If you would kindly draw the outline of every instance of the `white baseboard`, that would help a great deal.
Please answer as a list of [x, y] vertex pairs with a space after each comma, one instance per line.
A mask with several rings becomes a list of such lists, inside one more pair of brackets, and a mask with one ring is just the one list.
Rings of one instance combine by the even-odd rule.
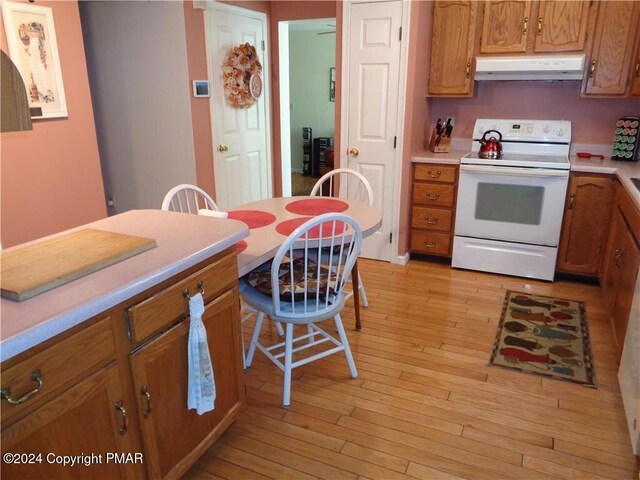
[[391, 263], [395, 264], [406, 265], [408, 262], [410, 258], [410, 254], [408, 252], [403, 255], [398, 255], [394, 257], [392, 257], [391, 262]]
[[291, 173], [295, 173], [302, 174], [303, 172], [303, 170], [301, 169], [296, 169], [292, 168], [291, 171]]

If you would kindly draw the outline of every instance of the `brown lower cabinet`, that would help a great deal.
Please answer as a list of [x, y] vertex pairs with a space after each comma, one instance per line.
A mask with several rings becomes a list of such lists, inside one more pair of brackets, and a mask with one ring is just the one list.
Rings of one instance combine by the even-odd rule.
[[418, 163], [413, 165], [411, 229], [411, 252], [447, 257], [451, 256], [457, 189], [458, 166], [453, 165]]
[[[103, 479], [124, 478], [130, 465], [107, 460], [106, 454], [135, 452], [128, 431], [131, 413], [126, 410], [130, 407], [123, 403], [122, 383], [115, 362], [82, 380], [27, 416], [2, 431], [2, 454], [12, 454], [13, 462], [2, 461], [2, 478], [42, 478], [61, 479], [65, 478], [84, 479], [88, 478]], [[69, 463], [74, 456], [79, 465], [64, 464], [65, 457]], [[102, 455], [100, 459], [94, 458], [92, 454]], [[93, 463], [85, 467], [84, 461]]]
[[568, 188], [561, 236], [558, 254], [557, 267], [558, 271], [576, 274], [594, 276], [598, 275], [607, 232], [605, 228], [596, 228], [609, 224], [613, 198], [614, 177], [607, 175], [576, 173], [571, 173]]
[[237, 376], [241, 363], [237, 358], [234, 338], [237, 334], [235, 325], [227, 319], [234, 317], [239, 305], [237, 289], [233, 289], [206, 305], [202, 320], [208, 333], [209, 349], [213, 365], [217, 396], [214, 411], [200, 416], [194, 410], [186, 410], [188, 376], [187, 361], [187, 348], [189, 332], [189, 322], [181, 322], [131, 354], [131, 368], [138, 397], [138, 410], [143, 414], [138, 416], [145, 451], [150, 453], [146, 466], [151, 478], [166, 478], [169, 474], [182, 472], [198, 458], [209, 444], [206, 440], [218, 437], [229, 425], [234, 416], [229, 414], [240, 407], [244, 388], [242, 377]]
[[[237, 417], [245, 403], [235, 246], [79, 325], [2, 363], [2, 415], [1, 454], [12, 454], [16, 461], [2, 463], [2, 479], [46, 478], [57, 479], [179, 478]], [[189, 331], [188, 302], [183, 292], [192, 295], [199, 291], [204, 292], [205, 310], [203, 317], [211, 353], [217, 392], [214, 411], [200, 415], [187, 408], [187, 343]]]
[[640, 266], [640, 213], [624, 190], [620, 187], [616, 196], [616, 200], [607, 246], [603, 260], [602, 274], [600, 279], [603, 292], [609, 306], [610, 320], [619, 358], [622, 351], [629, 318], [638, 270]]

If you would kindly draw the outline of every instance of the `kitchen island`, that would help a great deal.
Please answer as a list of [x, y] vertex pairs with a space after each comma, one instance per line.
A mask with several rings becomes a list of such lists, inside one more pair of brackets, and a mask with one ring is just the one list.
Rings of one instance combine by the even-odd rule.
[[[20, 303], [2, 298], [1, 350], [2, 354], [2, 453], [34, 455], [42, 461], [29, 464], [3, 463], [3, 478], [45, 477], [50, 478], [179, 478], [235, 419], [244, 405], [236, 243], [249, 235], [248, 228], [241, 222], [155, 210], [131, 211], [71, 230], [92, 229], [151, 238], [158, 246]], [[187, 408], [187, 342], [189, 331], [187, 295], [203, 292], [205, 309], [202, 319], [206, 327], [217, 391], [214, 411], [200, 416]], [[56, 457], [91, 456], [90, 466], [80, 460], [74, 468], [56, 461]], [[107, 455], [124, 455], [132, 461], [125, 463], [107, 462]], [[5, 250], [12, 252], [39, 241]]]

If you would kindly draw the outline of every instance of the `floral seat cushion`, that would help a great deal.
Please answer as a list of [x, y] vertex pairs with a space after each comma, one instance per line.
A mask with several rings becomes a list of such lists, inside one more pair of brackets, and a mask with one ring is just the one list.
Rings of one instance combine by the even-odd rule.
[[[327, 282], [330, 282], [329, 293], [331, 297], [335, 294], [335, 275], [325, 265], [319, 265], [311, 259], [307, 260], [306, 276], [305, 273], [305, 262], [303, 258], [292, 259], [285, 257], [282, 262], [278, 274], [280, 289], [280, 300], [285, 301], [291, 301], [291, 292], [293, 291], [295, 301], [304, 301], [306, 289], [308, 300], [314, 299], [319, 288], [320, 292], [320, 298], [324, 300], [327, 289]], [[271, 262], [267, 262], [249, 273], [244, 278], [249, 285], [265, 295], [272, 296], [271, 273]], [[293, 282], [291, 276], [291, 268], [293, 268]]]

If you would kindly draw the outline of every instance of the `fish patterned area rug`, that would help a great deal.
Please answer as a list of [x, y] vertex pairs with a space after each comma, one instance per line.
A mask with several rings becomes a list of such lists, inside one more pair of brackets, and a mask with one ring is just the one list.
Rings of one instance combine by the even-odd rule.
[[529, 373], [535, 373], [596, 387], [590, 342], [583, 302], [518, 292], [507, 291], [496, 340], [489, 364], [510, 368]]

